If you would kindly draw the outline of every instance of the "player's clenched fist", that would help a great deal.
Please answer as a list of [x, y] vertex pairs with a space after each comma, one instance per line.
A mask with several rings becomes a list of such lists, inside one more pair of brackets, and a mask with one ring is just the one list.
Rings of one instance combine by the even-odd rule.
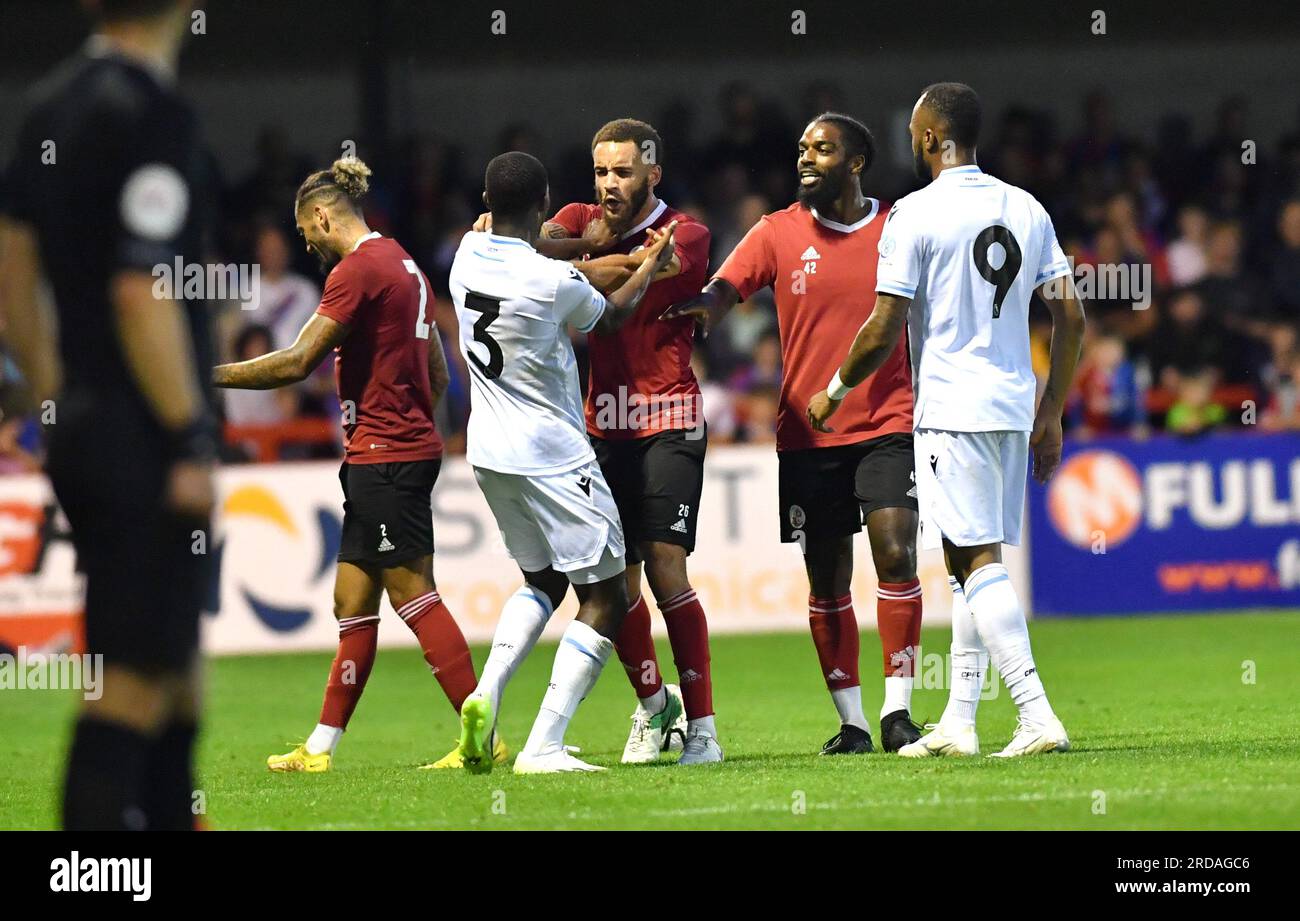
[[830, 433], [835, 430], [824, 423], [836, 412], [840, 405], [841, 401], [833, 400], [824, 389], [815, 395], [810, 402], [807, 411], [808, 420], [815, 431]]

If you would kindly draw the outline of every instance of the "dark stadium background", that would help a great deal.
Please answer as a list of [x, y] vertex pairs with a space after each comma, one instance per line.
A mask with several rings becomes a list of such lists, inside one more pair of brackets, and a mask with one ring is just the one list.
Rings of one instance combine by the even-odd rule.
[[[1300, 191], [1300, 14], [1276, 3], [955, 4], [929, 12], [915, 5], [862, 3], [634, 3], [250, 2], [208, 2], [205, 34], [192, 38], [183, 59], [181, 85], [197, 103], [225, 189], [215, 261], [258, 262], [257, 233], [266, 223], [287, 225], [293, 189], [308, 169], [327, 165], [350, 139], [376, 172], [370, 218], [402, 241], [441, 286], [456, 242], [477, 213], [482, 167], [491, 155], [514, 146], [535, 152], [551, 170], [553, 204], [590, 197], [588, 138], [608, 118], [633, 114], [657, 125], [666, 142], [664, 199], [701, 215], [713, 230], [715, 266], [760, 213], [787, 205], [793, 191], [794, 142], [805, 119], [824, 107], [843, 109], [871, 125], [881, 150], [866, 180], [867, 193], [890, 201], [913, 188], [905, 126], [912, 102], [925, 84], [944, 78], [970, 82], [986, 100], [982, 165], [1038, 194], [1054, 215], [1063, 243], [1079, 262], [1151, 263], [1157, 284], [1156, 300], [1145, 312], [1113, 300], [1090, 303], [1091, 343], [1069, 418], [1077, 434], [1165, 427], [1191, 431], [1236, 424], [1240, 400], [1255, 399], [1266, 427], [1300, 429], [1294, 382], [1300, 375], [1300, 204], [1285, 207]], [[713, 441], [769, 441], [779, 371], [770, 299], [758, 296], [701, 349]], [[4, 1], [0, 9], [0, 156], [8, 157], [24, 91], [38, 75], [78, 46], [88, 27], [75, 3]], [[282, 438], [262, 438], [247, 425], [231, 440], [228, 459], [329, 454], [336, 450], [329, 381], [306, 383], [292, 399], [230, 409], [231, 422], [267, 422]], [[258, 314], [229, 305], [217, 310], [225, 355], [267, 347]], [[10, 416], [0, 446], [4, 469], [29, 469], [40, 454], [38, 425]], [[462, 367], [441, 420], [455, 450], [467, 400]], [[436, 311], [444, 337], [454, 336], [454, 314], [443, 296]], [[298, 270], [318, 285], [316, 270], [290, 238]], [[1201, 210], [1182, 219], [1205, 226], [1203, 241], [1187, 234], [1180, 216], [1187, 207]], [[806, 13], [807, 35], [790, 34], [795, 9]], [[1255, 141], [1257, 163], [1241, 163], [1242, 141]], [[1106, 35], [1093, 34], [1093, 10], [1106, 14]], [[505, 35], [491, 32], [495, 9], [505, 11]], [[1198, 257], [1211, 263], [1196, 279]]]

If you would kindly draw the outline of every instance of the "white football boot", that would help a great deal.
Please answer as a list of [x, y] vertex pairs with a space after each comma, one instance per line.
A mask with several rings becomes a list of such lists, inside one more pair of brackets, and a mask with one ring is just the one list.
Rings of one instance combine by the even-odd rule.
[[1030, 725], [1021, 720], [1009, 744], [1000, 752], [994, 753], [989, 756], [1007, 758], [1066, 751], [1070, 750], [1070, 742], [1060, 719], [1054, 718], [1043, 725]]
[[932, 730], [916, 741], [899, 748], [897, 754], [901, 757], [910, 758], [975, 756], [980, 753], [979, 743], [974, 727], [967, 726], [951, 730], [940, 724], [926, 727]]
[[515, 774], [543, 774], [577, 772], [597, 772], [606, 771], [604, 767], [587, 763], [573, 756], [567, 747], [548, 746], [538, 753], [520, 752], [514, 763], [513, 770]]
[[656, 714], [649, 714], [639, 702], [632, 715], [632, 727], [620, 761], [625, 764], [642, 764], [657, 762], [660, 752], [672, 749], [671, 741], [676, 737], [686, 738], [686, 719], [684, 713], [684, 705], [679, 686], [665, 683], [666, 702], [663, 710]]
[[677, 763], [683, 765], [689, 765], [711, 763], [721, 763], [724, 759], [724, 754], [716, 738], [706, 730], [697, 727], [689, 730], [683, 748], [683, 752]]

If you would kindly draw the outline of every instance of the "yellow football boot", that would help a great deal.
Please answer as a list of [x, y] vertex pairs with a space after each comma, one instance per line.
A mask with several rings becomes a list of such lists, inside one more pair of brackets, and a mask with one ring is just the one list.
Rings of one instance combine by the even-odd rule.
[[316, 754], [307, 753], [304, 743], [294, 748], [291, 752], [281, 755], [272, 755], [267, 758], [267, 767], [274, 772], [298, 772], [317, 773], [329, 771], [331, 763], [331, 754], [327, 752]]
[[[459, 745], [442, 758], [435, 762], [420, 766], [420, 770], [461, 769], [465, 766], [460, 753]], [[507, 745], [500, 736], [496, 734], [493, 744], [493, 763], [497, 765], [505, 764], [509, 757], [509, 750]]]

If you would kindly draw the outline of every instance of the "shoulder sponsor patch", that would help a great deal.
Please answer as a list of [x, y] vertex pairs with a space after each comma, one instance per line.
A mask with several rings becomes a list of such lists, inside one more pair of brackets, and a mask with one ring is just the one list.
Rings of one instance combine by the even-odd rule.
[[180, 232], [188, 215], [190, 200], [189, 189], [182, 175], [172, 166], [161, 163], [150, 163], [137, 168], [127, 179], [122, 190], [120, 202], [120, 214], [124, 227], [130, 232], [146, 240], [161, 241], [172, 239]]

